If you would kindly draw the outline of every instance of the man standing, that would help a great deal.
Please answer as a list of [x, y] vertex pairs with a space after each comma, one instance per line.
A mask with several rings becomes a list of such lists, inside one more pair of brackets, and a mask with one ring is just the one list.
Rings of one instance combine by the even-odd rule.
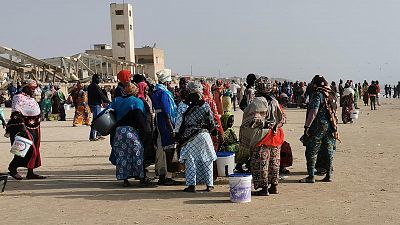
[[156, 173], [159, 177], [158, 185], [174, 185], [178, 183], [172, 179], [172, 173], [174, 172], [172, 163], [176, 148], [177, 145], [174, 136], [174, 131], [175, 121], [177, 114], [177, 107], [174, 101], [174, 97], [172, 93], [167, 88], [172, 79], [170, 75], [164, 73], [158, 74], [158, 83], [155, 87], [154, 91], [151, 98], [156, 115], [156, 125], [158, 133], [156, 157]]
[[376, 97], [378, 92], [377, 91], [377, 87], [375, 83], [375, 81], [372, 81], [370, 86], [368, 88], [368, 92], [370, 99], [371, 110], [376, 110]]
[[399, 81], [396, 89], [397, 91], [397, 98], [400, 98], [400, 81]]
[[[94, 74], [92, 77], [92, 81], [90, 85], [88, 87], [88, 103], [92, 113], [93, 117], [93, 120], [101, 111], [101, 106], [105, 104], [110, 103], [109, 99], [105, 96], [99, 85], [100, 81], [100, 78], [98, 74]], [[90, 133], [89, 141], [96, 141], [103, 138], [99, 135], [98, 135], [96, 130], [92, 127]]]
[[232, 81], [229, 88], [230, 89], [232, 93], [232, 97], [231, 99], [233, 104], [234, 110], [235, 111], [236, 111], [237, 95], [237, 90], [241, 88], [233, 79]]

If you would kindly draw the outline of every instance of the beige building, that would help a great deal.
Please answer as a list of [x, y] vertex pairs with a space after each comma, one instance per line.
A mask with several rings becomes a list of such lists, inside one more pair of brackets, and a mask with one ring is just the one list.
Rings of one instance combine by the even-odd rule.
[[141, 67], [140, 69], [139, 67], [139, 73], [143, 73], [142, 72], [152, 79], [156, 80], [156, 73], [160, 71], [165, 69], [164, 56], [164, 51], [163, 49], [147, 47], [142, 47], [144, 48], [135, 48], [135, 62], [144, 66], [143, 71]]
[[132, 5], [127, 3], [123, 4], [111, 3], [110, 6], [111, 26], [112, 40], [112, 54], [113, 58], [120, 60], [125, 60], [131, 62], [135, 62], [134, 34], [133, 23], [133, 9]]
[[85, 53], [90, 54], [106, 56], [111, 57], [113, 56], [112, 51], [112, 47], [110, 45], [106, 44], [94, 44], [94, 48], [90, 50], [86, 50]]

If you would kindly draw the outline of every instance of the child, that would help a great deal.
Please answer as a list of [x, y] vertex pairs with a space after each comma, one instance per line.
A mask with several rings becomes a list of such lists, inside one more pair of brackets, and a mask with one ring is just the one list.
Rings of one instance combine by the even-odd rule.
[[221, 147], [223, 151], [227, 151], [236, 153], [238, 149], [238, 139], [233, 128], [234, 120], [234, 116], [231, 112], [226, 112], [221, 118], [221, 122], [224, 130], [223, 141], [223, 143]]

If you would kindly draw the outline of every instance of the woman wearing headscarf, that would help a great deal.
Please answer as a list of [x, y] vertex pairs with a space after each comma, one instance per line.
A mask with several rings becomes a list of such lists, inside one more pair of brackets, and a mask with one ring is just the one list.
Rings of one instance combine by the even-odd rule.
[[90, 116], [91, 112], [88, 103], [87, 91], [83, 90], [83, 86], [79, 81], [76, 85], [76, 86], [70, 95], [72, 97], [73, 103], [75, 107], [75, 113], [73, 121], [73, 126], [81, 125], [85, 125], [88, 126], [91, 124], [91, 120]]
[[223, 139], [223, 135], [224, 133], [220, 118], [219, 114], [218, 116], [218, 111], [215, 103], [214, 100], [211, 95], [211, 89], [209, 84], [203, 81], [204, 82], [201, 82], [203, 89], [203, 100], [209, 105], [214, 116], [214, 121], [216, 125], [216, 129], [217, 133], [210, 134], [213, 141], [215, 151], [219, 149], [219, 145], [222, 143]]
[[136, 85], [130, 83], [125, 85], [124, 91], [126, 95], [120, 97], [114, 98], [109, 107], [114, 110], [117, 123], [114, 137], [112, 143], [112, 151], [110, 157], [112, 164], [116, 166], [116, 176], [118, 180], [123, 180], [123, 186], [130, 186], [128, 179], [134, 177], [138, 177], [140, 180], [140, 185], [146, 186], [152, 183], [145, 177], [144, 166], [144, 149], [143, 145], [146, 136], [145, 131], [146, 121], [144, 113], [145, 110], [143, 102], [139, 98], [135, 97], [138, 91]]
[[232, 92], [229, 87], [230, 87], [230, 84], [225, 82], [224, 87], [222, 94], [222, 102], [224, 111], [225, 112], [223, 113], [232, 111], [233, 107], [232, 103], [232, 99], [233, 95]]
[[351, 87], [349, 83], [346, 83], [345, 85], [341, 99], [342, 111], [342, 120], [344, 124], [351, 123], [352, 121], [352, 119], [350, 117], [352, 111], [354, 110], [355, 94], [354, 90]]
[[145, 113], [146, 119], [145, 126], [145, 130], [146, 136], [144, 144], [145, 151], [144, 154], [145, 166], [155, 163], [155, 156], [156, 152], [155, 148], [155, 144], [153, 140], [154, 128], [154, 112], [151, 99], [148, 95], [149, 88], [147, 83], [143, 81], [137, 84], [138, 88], [138, 98], [142, 100], [144, 104]]
[[262, 189], [254, 193], [254, 194], [262, 196], [267, 196], [270, 194], [278, 194], [278, 188], [280, 160], [280, 149], [284, 139], [283, 131], [281, 128], [284, 122], [284, 117], [277, 100], [270, 95], [272, 90], [272, 81], [266, 77], [260, 77], [255, 82], [256, 96], [253, 101], [244, 111], [243, 119], [240, 132], [240, 141], [241, 148], [245, 148], [249, 150], [250, 154], [250, 158], [251, 172], [253, 176], [254, 189]]
[[175, 103], [178, 105], [181, 101], [185, 100], [184, 99], [189, 93], [187, 89], [187, 85], [189, 82], [189, 78], [183, 77], [179, 79], [179, 89], [178, 87], [176, 92], [175, 90]]
[[[116, 97], [120, 97], [125, 95], [124, 91], [125, 85], [130, 83], [132, 75], [130, 71], [128, 70], [120, 70], [122, 71], [118, 72], [117, 77], [118, 81], [119, 81], [117, 86], [115, 90], [114, 91], [114, 98]], [[136, 75], [135, 80], [140, 80], [140, 77], [139, 79]]]
[[369, 102], [369, 98], [368, 89], [369, 85], [367, 81], [365, 79], [364, 82], [362, 86], [362, 94], [363, 98], [364, 106], [368, 106]]
[[42, 112], [42, 121], [48, 121], [51, 113], [52, 102], [51, 101], [53, 94], [49, 85], [48, 85], [44, 87], [42, 94], [41, 108]]
[[247, 85], [245, 90], [244, 91], [243, 97], [239, 105], [240, 109], [243, 110], [253, 101], [255, 96], [254, 83], [256, 79], [257, 79], [255, 74], [248, 74], [246, 78], [246, 81]]
[[17, 135], [21, 135], [33, 142], [25, 157], [15, 156], [9, 165], [9, 173], [14, 179], [19, 180], [23, 179], [17, 170], [20, 167], [28, 168], [27, 179], [44, 179], [45, 177], [35, 174], [32, 170], [41, 166], [40, 147], [40, 107], [33, 97], [37, 85], [36, 81], [30, 79], [24, 81], [21, 87], [21, 91], [14, 96], [12, 102], [12, 111], [10, 119], [8, 122], [6, 132], [10, 134], [10, 140], [12, 145]]
[[200, 83], [190, 82], [188, 85], [188, 89], [190, 93], [184, 101], [179, 104], [177, 120], [175, 131], [180, 139], [180, 145], [182, 146], [179, 161], [185, 164], [186, 171], [185, 172], [187, 188], [184, 189], [185, 192], [196, 192], [196, 185], [201, 184], [206, 184], [206, 191], [213, 191], [213, 163], [217, 158], [210, 135], [210, 132], [215, 129], [214, 116], [209, 106], [202, 98], [202, 86]]
[[226, 112], [221, 118], [221, 122], [223, 127], [224, 133], [222, 147], [223, 145], [223, 151], [227, 151], [236, 153], [238, 149], [238, 139], [236, 134], [233, 128], [234, 120], [234, 116], [231, 112]]
[[327, 172], [325, 178], [321, 181], [328, 182], [332, 182], [332, 165], [333, 157], [336, 147], [336, 141], [338, 138], [336, 108], [337, 108], [336, 95], [330, 88], [324, 77], [320, 75], [316, 75], [311, 82], [312, 88], [312, 93], [307, 112], [306, 120], [304, 128], [303, 145], [307, 146], [305, 154], [307, 163], [307, 170], [308, 176], [300, 180], [301, 183], [315, 183], [314, 171], [318, 155], [322, 154], [325, 168]]
[[215, 85], [212, 88], [213, 95], [214, 101], [217, 107], [218, 113], [219, 115], [223, 115], [224, 114], [224, 110], [222, 102], [222, 93], [223, 91], [222, 80], [217, 80]]

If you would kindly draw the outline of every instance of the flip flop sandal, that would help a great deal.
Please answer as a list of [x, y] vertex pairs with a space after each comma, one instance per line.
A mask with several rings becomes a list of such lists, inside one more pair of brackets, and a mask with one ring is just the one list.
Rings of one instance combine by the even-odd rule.
[[201, 191], [206, 192], [211, 192], [215, 189], [214, 188], [213, 186], [209, 186], [205, 189]]
[[27, 175], [26, 178], [29, 179], [46, 179], [47, 177], [35, 174], [33, 175]]
[[300, 178], [299, 183], [315, 183], [315, 179], [306, 177], [306, 178], [301, 179]]
[[16, 180], [23, 180], [23, 177], [18, 173], [13, 173], [9, 172], [9, 175], [15, 179]]
[[269, 196], [269, 192], [267, 191], [260, 190], [260, 191], [253, 192], [252, 195], [257, 196]]
[[189, 193], [196, 193], [196, 190], [188, 187], [186, 188], [182, 191]]

